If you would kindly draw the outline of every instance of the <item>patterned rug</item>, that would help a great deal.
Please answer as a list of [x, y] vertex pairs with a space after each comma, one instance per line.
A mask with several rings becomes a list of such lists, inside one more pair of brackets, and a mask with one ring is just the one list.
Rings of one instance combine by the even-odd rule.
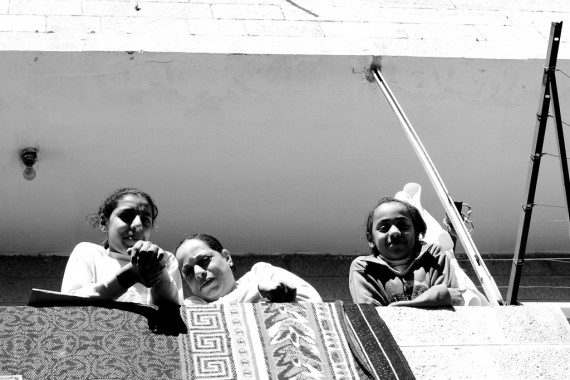
[[[131, 306], [123, 304], [119, 309], [113, 308], [88, 306], [78, 307], [0, 307], [0, 375], [19, 375], [26, 379], [353, 379], [366, 378], [355, 361], [347, 342], [335, 304], [246, 304], [219, 306], [195, 306], [184, 308], [179, 313], [185, 332], [176, 336], [159, 333], [165, 331], [170, 334], [179, 328], [168, 330], [160, 327], [165, 321], [155, 315], [157, 311], [146, 306], [143, 312], [127, 311]], [[166, 321], [172, 327], [180, 323], [173, 317]]]

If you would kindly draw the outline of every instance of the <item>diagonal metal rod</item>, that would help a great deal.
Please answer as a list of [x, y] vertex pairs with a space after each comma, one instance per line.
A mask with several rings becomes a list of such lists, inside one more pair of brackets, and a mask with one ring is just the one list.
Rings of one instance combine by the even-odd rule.
[[422, 143], [410, 122], [380, 72], [377, 68], [372, 68], [373, 74], [377, 82], [399, 120], [407, 137], [416, 153], [434, 188], [441, 202], [453, 225], [482, 286], [491, 305], [501, 305], [504, 303], [499, 290], [495, 282], [491, 276], [482, 259], [462, 220], [462, 219], [441, 178]]

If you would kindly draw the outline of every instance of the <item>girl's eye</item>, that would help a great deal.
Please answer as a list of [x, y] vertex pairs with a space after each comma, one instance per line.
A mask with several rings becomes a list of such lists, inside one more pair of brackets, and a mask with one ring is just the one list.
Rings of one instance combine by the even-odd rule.
[[200, 264], [199, 265], [203, 267], [203, 268], [208, 265], [211, 260], [211, 257], [207, 256], [208, 257], [205, 257], [200, 260]]
[[130, 209], [126, 209], [121, 212], [120, 211], [117, 215], [124, 223], [129, 224], [134, 220], [136, 216], [136, 212], [134, 210]]
[[145, 226], [149, 226], [152, 225], [152, 222], [150, 218], [143, 218], [143, 223]]
[[404, 230], [408, 230], [410, 227], [411, 226], [407, 223], [401, 223], [397, 225], [398, 229], [402, 231]]
[[389, 230], [389, 226], [385, 225], [381, 225], [378, 227], [378, 231], [381, 232], [387, 232]]

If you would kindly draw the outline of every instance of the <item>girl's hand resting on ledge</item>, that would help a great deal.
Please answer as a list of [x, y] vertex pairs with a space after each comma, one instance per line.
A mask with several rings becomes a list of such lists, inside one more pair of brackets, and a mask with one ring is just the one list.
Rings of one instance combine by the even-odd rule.
[[261, 280], [258, 284], [258, 289], [261, 296], [269, 300], [269, 302], [294, 302], [296, 299], [296, 295], [297, 291], [296, 287], [288, 284], [282, 281], [270, 280]]
[[455, 288], [448, 288], [448, 290], [451, 296], [452, 305], [455, 306], [463, 306], [465, 305], [465, 301], [463, 297], [463, 293], [465, 293], [467, 289]]

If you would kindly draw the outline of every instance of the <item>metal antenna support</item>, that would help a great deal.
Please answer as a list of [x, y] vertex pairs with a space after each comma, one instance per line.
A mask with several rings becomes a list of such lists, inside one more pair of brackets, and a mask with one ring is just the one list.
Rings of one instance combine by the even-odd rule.
[[541, 158], [543, 155], [542, 150], [551, 99], [552, 105], [562, 174], [566, 204], [570, 216], [570, 183], [560, 110], [555, 74], [562, 27], [562, 22], [552, 22], [546, 60], [543, 74], [541, 91], [533, 141], [534, 154], [531, 155], [526, 182], [523, 208], [520, 218], [518, 233], [507, 295], [507, 305], [517, 304], [518, 293], [531, 219]]
[[380, 72], [377, 68], [372, 68], [372, 72], [377, 82], [399, 120], [407, 137], [416, 153], [428, 176], [444, 208], [452, 223], [472, 265], [491, 305], [502, 305], [504, 302], [497, 286], [486, 267], [458, 211], [434, 165], [410, 122]]

